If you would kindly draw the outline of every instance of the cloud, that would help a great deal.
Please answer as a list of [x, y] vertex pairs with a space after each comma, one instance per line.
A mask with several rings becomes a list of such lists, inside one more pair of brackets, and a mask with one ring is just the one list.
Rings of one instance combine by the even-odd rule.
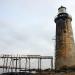
[[[1, 18], [0, 16], [0, 35], [1, 33], [0, 40], [0, 49], [1, 53], [12, 53], [12, 52], [17, 54], [21, 52], [26, 54], [26, 53], [30, 54], [30, 53], [34, 54], [38, 54], [45, 55], [43, 54], [49, 55], [53, 55], [54, 57], [55, 43], [52, 39], [55, 39], [55, 32], [56, 26], [54, 22], [54, 17], [57, 15], [58, 11], [57, 12], [58, 7], [62, 4], [60, 3], [58, 2], [60, 1], [51, 0], [53, 1], [47, 0], [40, 0], [42, 1], [38, 0], [37, 2], [34, 0], [21, 0], [23, 1], [14, 0], [12, 1], [9, 0], [5, 1], [1, 1], [0, 4], [0, 12], [1, 10], [0, 14]], [[66, 5], [70, 13], [70, 9], [73, 10], [73, 11], [71, 11], [73, 18], [74, 19], [74, 5], [73, 0], [71, 3], [72, 7], [72, 9], [69, 4], [70, 2], [71, 1], [63, 1], [62, 3], [65, 7]], [[73, 22], [73, 31], [74, 29], [74, 21]]]

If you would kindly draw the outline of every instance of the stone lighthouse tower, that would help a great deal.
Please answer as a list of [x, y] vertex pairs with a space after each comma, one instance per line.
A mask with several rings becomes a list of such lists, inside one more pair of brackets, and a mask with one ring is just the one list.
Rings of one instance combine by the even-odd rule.
[[74, 42], [72, 29], [71, 20], [72, 22], [72, 17], [66, 12], [66, 8], [62, 6], [58, 9], [58, 13], [55, 19], [56, 27], [56, 47], [55, 58], [56, 56], [55, 61], [55, 69], [58, 70], [64, 70], [65, 68], [67, 69], [70, 68], [68, 69], [75, 67], [75, 55]]

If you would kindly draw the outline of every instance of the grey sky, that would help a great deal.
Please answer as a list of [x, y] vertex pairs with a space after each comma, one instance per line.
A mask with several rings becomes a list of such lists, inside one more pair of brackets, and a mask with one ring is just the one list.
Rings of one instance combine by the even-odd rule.
[[51, 39], [55, 39], [55, 28], [56, 26], [54, 22], [54, 17], [57, 15], [58, 11], [57, 9], [62, 5], [66, 7], [67, 7], [67, 11], [72, 15], [73, 19], [72, 23], [73, 27], [74, 35], [75, 37], [75, 29], [74, 31], [75, 25], [74, 27], [75, 21], [75, 3], [74, 5], [75, 1], [73, 0], [0, 0], [0, 53], [3, 54], [35, 54], [48, 55], [52, 55], [54, 56], [55, 41]]

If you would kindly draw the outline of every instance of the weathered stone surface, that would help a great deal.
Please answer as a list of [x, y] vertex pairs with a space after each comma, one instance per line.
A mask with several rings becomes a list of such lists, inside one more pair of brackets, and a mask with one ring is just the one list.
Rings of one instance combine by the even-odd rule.
[[74, 43], [73, 35], [71, 23], [72, 19], [69, 15], [70, 14], [65, 13], [61, 13], [60, 15], [59, 13], [55, 19], [56, 25], [56, 51], [55, 58], [56, 56], [55, 62], [55, 66], [56, 70], [59, 70], [67, 68], [73, 68], [71, 67], [75, 66], [75, 52], [74, 48], [75, 50]]

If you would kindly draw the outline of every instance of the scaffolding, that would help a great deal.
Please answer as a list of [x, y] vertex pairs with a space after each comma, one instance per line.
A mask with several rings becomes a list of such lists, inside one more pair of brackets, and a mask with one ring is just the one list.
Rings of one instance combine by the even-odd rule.
[[[10, 73], [16, 72], [14, 73], [21, 72], [29, 72], [29, 73], [33, 71], [34, 71], [38, 72], [42, 70], [41, 67], [41, 63], [42, 65], [41, 61], [44, 59], [50, 59], [50, 66], [51, 64], [50, 69], [51, 71], [53, 68], [53, 57], [51, 56], [47, 56], [33, 55], [15, 55], [17, 56], [11, 55], [1, 55], [0, 57], [0, 61], [1, 63], [0, 68], [2, 69], [3, 73], [7, 73], [12, 72]], [[38, 68], [36, 69], [31, 69], [31, 64], [32, 60], [30, 59], [37, 59], [38, 61], [37, 62]], [[49, 64], [48, 63], [48, 65], [49, 65]]]

